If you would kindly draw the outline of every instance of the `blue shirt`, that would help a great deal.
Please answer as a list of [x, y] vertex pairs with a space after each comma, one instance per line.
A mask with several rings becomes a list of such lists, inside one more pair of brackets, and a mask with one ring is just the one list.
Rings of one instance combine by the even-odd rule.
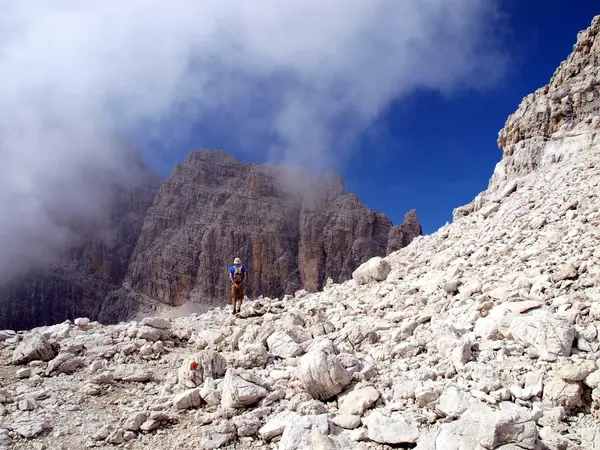
[[[240, 265], [235, 265], [231, 267], [229, 272], [231, 276], [232, 277], [233, 277], [235, 270], [236, 267], [240, 267]], [[245, 280], [246, 274], [246, 268], [242, 265], [241, 264], [242, 271], [241, 269], [243, 276], [243, 280]]]

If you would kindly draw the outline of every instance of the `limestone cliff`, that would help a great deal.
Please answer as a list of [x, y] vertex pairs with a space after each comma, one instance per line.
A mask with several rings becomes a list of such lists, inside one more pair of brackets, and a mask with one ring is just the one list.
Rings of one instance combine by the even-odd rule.
[[49, 261], [42, 261], [7, 282], [0, 284], [0, 328], [23, 329], [56, 322], [82, 315], [109, 322], [126, 319], [137, 309], [142, 298], [134, 293], [127, 292], [120, 287], [128, 268], [129, 260], [141, 229], [146, 212], [158, 189], [160, 178], [143, 166], [133, 164], [130, 168], [132, 183], [113, 185], [108, 196], [111, 200], [106, 216], [101, 219], [76, 230], [70, 245]]
[[[204, 302], [225, 302], [230, 288], [227, 279], [227, 270], [235, 256], [241, 257], [249, 271], [248, 295], [280, 296], [301, 289], [318, 290], [329, 276], [336, 281], [348, 280], [358, 265], [372, 256], [385, 255], [392, 222], [388, 218], [365, 207], [354, 194], [346, 193], [340, 175], [329, 173], [315, 177], [302, 170], [242, 163], [223, 151], [204, 150], [192, 153], [164, 182], [147, 216], [132, 259], [127, 278], [127, 285], [137, 291], [169, 305], [181, 305], [191, 296]], [[404, 245], [411, 240], [407, 235]]]
[[571, 54], [557, 68], [548, 84], [525, 97], [515, 113], [510, 115], [498, 136], [498, 145], [503, 152], [502, 157], [496, 167], [487, 190], [478, 195], [472, 202], [455, 210], [454, 217], [458, 218], [486, 208], [492, 211], [501, 199], [517, 189], [522, 182], [523, 178], [544, 167], [558, 163], [592, 145], [595, 134], [588, 131], [600, 129], [600, 25], [600, 16], [596, 16], [589, 27], [579, 33]]

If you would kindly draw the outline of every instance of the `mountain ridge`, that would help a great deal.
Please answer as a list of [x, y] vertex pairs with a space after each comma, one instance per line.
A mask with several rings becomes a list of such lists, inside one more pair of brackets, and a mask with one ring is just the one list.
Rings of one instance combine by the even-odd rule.
[[[249, 295], [282, 296], [303, 288], [314, 291], [321, 287], [330, 275], [337, 281], [350, 278], [352, 270], [369, 257], [387, 253], [389, 229], [396, 230], [389, 245], [403, 246], [422, 231], [414, 210], [407, 215], [407, 223], [394, 228], [384, 215], [364, 207], [354, 194], [346, 193], [342, 178], [335, 171], [312, 177], [300, 168], [244, 164], [223, 150], [201, 150], [190, 153], [184, 162], [175, 166], [170, 176], [163, 180], [135, 159], [135, 181], [111, 187], [109, 210], [102, 221], [86, 224], [86, 228], [75, 229], [69, 245], [59, 250], [51, 261], [41, 261], [9, 282], [0, 284], [0, 328], [26, 329], [84, 315], [108, 324], [154, 310], [163, 302], [174, 305], [193, 300], [206, 306], [229, 303], [227, 270], [234, 257], [241, 256], [250, 270]], [[212, 247], [209, 234], [233, 233], [229, 218], [249, 202], [253, 202], [253, 210], [242, 218], [260, 242], [255, 254], [242, 226], [226, 249]], [[321, 236], [327, 221], [337, 221], [336, 229], [349, 231], [355, 239], [344, 244], [346, 250], [338, 255], [344, 259], [338, 264], [326, 259], [326, 254], [337, 251], [332, 244], [325, 245]], [[207, 242], [196, 242], [192, 236], [206, 236]], [[159, 227], [161, 236], [153, 236], [150, 230]], [[278, 235], [280, 241], [274, 248], [269, 245]], [[210, 227], [213, 221], [219, 221], [219, 231]], [[309, 239], [300, 242], [301, 228]], [[205, 203], [199, 206], [191, 201], [192, 197]], [[170, 260], [160, 260], [171, 249]], [[198, 258], [200, 254], [204, 255], [202, 269]], [[228, 175], [224, 183], [216, 176]], [[232, 197], [242, 201], [230, 203]]]

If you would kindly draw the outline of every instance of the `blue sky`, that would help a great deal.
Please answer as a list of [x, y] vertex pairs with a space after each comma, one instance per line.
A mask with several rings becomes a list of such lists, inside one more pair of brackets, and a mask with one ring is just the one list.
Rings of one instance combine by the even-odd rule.
[[[359, 147], [341, 171], [348, 190], [356, 193], [369, 208], [383, 212], [397, 224], [401, 223], [406, 211], [415, 207], [425, 234], [432, 233], [451, 219], [452, 210], [469, 202], [486, 187], [501, 153], [496, 144], [497, 135], [509, 115], [516, 110], [522, 98], [548, 82], [559, 63], [569, 55], [576, 40], [577, 32], [588, 27], [593, 16], [600, 13], [600, 4], [591, 0], [551, 0], [543, 1], [505, 0], [501, 8], [506, 20], [502, 33], [502, 46], [510, 58], [506, 73], [495, 85], [475, 91], [453, 92], [444, 96], [434, 92], [417, 91], [390, 104], [377, 118], [361, 137]], [[222, 111], [210, 120], [191, 121], [184, 128], [180, 122], [183, 116], [174, 114], [159, 125], [161, 129], [176, 129], [177, 140], [168, 140], [163, 132], [140, 143], [149, 155], [161, 154], [160, 158], [148, 157], [149, 164], [162, 176], [168, 176], [174, 164], [183, 160], [190, 151], [200, 148], [218, 148], [232, 153], [243, 161], [264, 162], [267, 156], [249, 155], [245, 148], [250, 145], [268, 147], [270, 135], [263, 133], [241, 139], [235, 131], [240, 124], [234, 116]], [[267, 100], [247, 106], [258, 116], [269, 107]]]

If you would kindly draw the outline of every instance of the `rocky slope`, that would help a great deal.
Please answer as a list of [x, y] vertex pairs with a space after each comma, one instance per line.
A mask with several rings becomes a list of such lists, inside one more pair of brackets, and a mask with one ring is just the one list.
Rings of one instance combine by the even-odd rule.
[[358, 265], [373, 256], [385, 256], [388, 247], [395, 249], [405, 246], [416, 236], [421, 234], [421, 228], [414, 211], [409, 213], [404, 224], [394, 228], [388, 218], [365, 207], [354, 194], [347, 193], [339, 175], [330, 174], [314, 177], [302, 170], [245, 164], [225, 152], [204, 150], [192, 153], [165, 181], [148, 213], [129, 268], [126, 284], [136, 291], [170, 305], [179, 306], [191, 298], [198, 302], [224, 304], [231, 293], [226, 273], [234, 258], [239, 255], [249, 271], [248, 296], [280, 296], [304, 288], [310, 291], [317, 291], [330, 276], [335, 282], [347, 280]]
[[[424, 450], [600, 449], [600, 198], [600, 117], [591, 109], [566, 121], [548, 137], [544, 127], [548, 117], [526, 107], [508, 121], [502, 135], [535, 119], [541, 121], [539, 130], [524, 134], [536, 156], [527, 155], [527, 143], [522, 140], [520, 158], [505, 154], [487, 190], [472, 203], [456, 210], [456, 220], [432, 235], [416, 237], [410, 245], [383, 258], [377, 257], [360, 266], [344, 284], [327, 283], [322, 292], [245, 302], [239, 318], [218, 307], [203, 315], [168, 319], [157, 317], [105, 327], [82, 319], [24, 333], [2, 332], [0, 377], [0, 447], [70, 449], [85, 447], [143, 449], [197, 448], [360, 449], [413, 448]], [[555, 90], [578, 84], [580, 75], [563, 76], [576, 66], [581, 77], [600, 68], [600, 15], [579, 37], [573, 54], [555, 75]], [[597, 84], [588, 98], [591, 103], [599, 91]]]

